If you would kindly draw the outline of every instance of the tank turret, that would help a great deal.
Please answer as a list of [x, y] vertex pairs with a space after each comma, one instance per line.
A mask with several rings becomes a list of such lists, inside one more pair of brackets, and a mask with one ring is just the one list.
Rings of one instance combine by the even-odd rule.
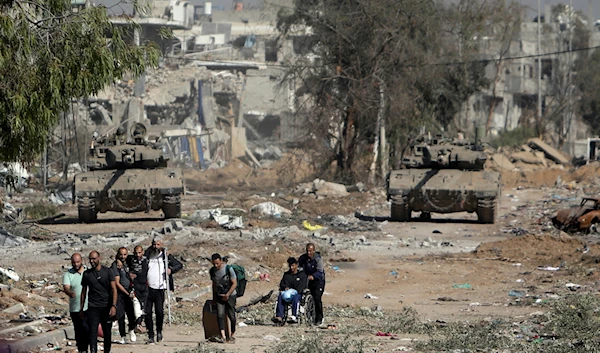
[[163, 153], [162, 146], [157, 143], [146, 141], [146, 127], [140, 123], [135, 123], [130, 130], [130, 139], [124, 134], [122, 128], [119, 128], [115, 134], [98, 139], [94, 139], [89, 152], [88, 165], [88, 170], [122, 169], [137, 168], [156, 168], [167, 167], [168, 158]]
[[89, 171], [77, 174], [74, 180], [73, 202], [78, 202], [79, 220], [89, 223], [96, 221], [98, 212], [103, 213], [108, 211], [125, 212], [134, 212], [156, 210], [162, 210], [166, 219], [180, 217], [180, 196], [184, 191], [182, 174], [180, 169], [168, 168], [168, 159], [164, 154], [161, 144], [147, 140], [147, 128], [142, 123], [134, 123], [127, 135], [125, 128], [119, 127], [114, 133], [101, 136], [94, 134], [90, 147], [87, 166]]
[[480, 223], [495, 223], [498, 199], [500, 192], [500, 174], [496, 172], [484, 171], [484, 165], [487, 159], [483, 151], [479, 138], [475, 144], [463, 138], [451, 140], [437, 136], [429, 139], [420, 139], [416, 144], [412, 146], [408, 154], [400, 161], [403, 169], [391, 171], [387, 179], [387, 196], [391, 203], [391, 219], [398, 221], [410, 221], [412, 211], [420, 212], [421, 219], [429, 219], [433, 213], [476, 212]]
[[478, 170], [483, 170], [485, 162], [487, 158], [482, 151], [476, 150], [473, 146], [467, 145], [462, 145], [451, 143], [444, 144], [432, 145], [419, 144], [412, 148], [412, 155], [403, 158], [402, 165], [408, 168], [422, 168], [445, 169]]

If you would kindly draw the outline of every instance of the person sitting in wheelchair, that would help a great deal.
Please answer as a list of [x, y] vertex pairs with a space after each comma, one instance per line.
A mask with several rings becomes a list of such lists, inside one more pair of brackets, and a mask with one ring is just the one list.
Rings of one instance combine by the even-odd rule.
[[285, 272], [280, 283], [280, 293], [277, 300], [276, 316], [273, 320], [277, 323], [282, 323], [283, 319], [285, 315], [284, 311], [287, 310], [286, 306], [291, 304], [292, 312], [292, 316], [290, 317], [290, 321], [296, 323], [300, 304], [303, 293], [307, 287], [308, 283], [307, 275], [303, 271], [299, 271], [297, 258], [291, 257], [287, 260], [289, 267], [289, 271]]

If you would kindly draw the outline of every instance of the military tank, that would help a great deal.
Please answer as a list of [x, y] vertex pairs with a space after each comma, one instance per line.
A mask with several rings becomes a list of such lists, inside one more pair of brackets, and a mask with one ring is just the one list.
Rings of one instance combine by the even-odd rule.
[[121, 126], [115, 134], [99, 137], [95, 136], [90, 147], [87, 166], [89, 171], [75, 175], [73, 186], [73, 203], [77, 202], [79, 221], [87, 223], [93, 223], [97, 221], [97, 214], [109, 211], [132, 213], [137, 212], [148, 212], [152, 210], [162, 210], [166, 219], [180, 217], [181, 209], [180, 197], [184, 191], [183, 179], [181, 169], [169, 168], [167, 164], [167, 160], [159, 143], [147, 141], [147, 128], [142, 123], [136, 123], [131, 126], [128, 136]]
[[431, 218], [431, 213], [476, 212], [479, 222], [491, 224], [495, 222], [501, 187], [500, 173], [496, 172], [483, 170], [486, 157], [483, 153], [480, 143], [471, 143], [464, 140], [448, 140], [438, 136], [434, 138], [423, 139], [411, 147], [411, 154], [402, 160], [402, 169], [391, 171], [387, 178], [387, 197], [391, 204], [391, 220], [396, 221], [409, 221], [413, 211], [421, 212], [420, 217], [426, 220]]

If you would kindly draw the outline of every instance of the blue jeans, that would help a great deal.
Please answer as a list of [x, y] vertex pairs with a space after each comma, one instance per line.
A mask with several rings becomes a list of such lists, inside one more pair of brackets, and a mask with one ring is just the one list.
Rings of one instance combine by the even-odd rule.
[[[280, 293], [278, 297], [277, 304], [276, 313], [276, 317], [282, 318], [284, 316], [285, 306], [288, 303], [285, 303], [282, 297], [282, 293]], [[301, 293], [297, 293], [292, 299], [291, 303], [292, 307], [292, 314], [293, 316], [297, 316], [298, 311], [300, 302], [302, 297]]]

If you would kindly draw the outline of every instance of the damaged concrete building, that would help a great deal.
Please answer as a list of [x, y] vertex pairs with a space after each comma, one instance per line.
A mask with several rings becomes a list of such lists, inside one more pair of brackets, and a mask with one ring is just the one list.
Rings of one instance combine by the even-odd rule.
[[[55, 145], [66, 144], [72, 140], [89, 141], [92, 132], [104, 133], [112, 131], [120, 124], [130, 125], [135, 122], [143, 122], [150, 125], [149, 132], [162, 138], [173, 161], [188, 165], [205, 168], [222, 166], [231, 158], [247, 156], [257, 167], [262, 159], [275, 159], [281, 157], [280, 145], [295, 138], [294, 126], [285, 119], [293, 109], [293, 87], [280, 88], [280, 82], [284, 72], [277, 64], [285, 54], [275, 40], [277, 34], [272, 24], [276, 17], [276, 11], [264, 11], [236, 5], [231, 12], [205, 1], [200, 4], [188, 2], [153, 1], [148, 3], [150, 9], [148, 15], [132, 17], [139, 26], [134, 32], [135, 42], [147, 40], [155, 41], [163, 51], [165, 58], [158, 69], [150, 71], [137, 80], [126, 78], [106, 88], [95, 96], [74, 104], [73, 111], [65, 115], [65, 123], [57, 128]], [[75, 161], [85, 166], [85, 160], [80, 156], [68, 156], [66, 149], [61, 147], [63, 166], [55, 169], [66, 171], [68, 165]], [[133, 15], [133, 9], [123, 9], [123, 14], [115, 14], [111, 21], [118, 25], [127, 25], [126, 15]], [[76, 132], [64, 132], [70, 125], [85, 126], [87, 136], [77, 138]], [[174, 38], [162, 38], [157, 34], [162, 27], [173, 29]], [[73, 2], [74, 9], [82, 5]]]
[[[476, 39], [484, 59], [489, 60], [485, 74], [490, 83], [488, 88], [470, 97], [457, 118], [460, 127], [467, 132], [474, 131], [474, 126], [486, 126], [490, 134], [494, 135], [504, 130], [511, 130], [517, 127], [533, 126], [538, 118], [538, 94], [541, 99], [541, 116], [544, 121], [553, 121], [554, 138], [553, 142], [564, 146], [565, 151], [572, 155], [575, 148], [575, 140], [589, 137], [589, 128], [577, 114], [576, 103], [577, 97], [572, 80], [573, 66], [579, 52], [569, 52], [574, 38], [569, 27], [579, 14], [571, 10], [572, 19], [569, 23], [569, 7], [553, 21], [543, 21], [552, 18], [551, 6], [546, 6], [545, 13], [542, 18], [539, 39], [537, 19], [521, 21], [514, 35], [508, 42], [501, 34]], [[600, 44], [600, 33], [590, 26], [590, 47]]]

